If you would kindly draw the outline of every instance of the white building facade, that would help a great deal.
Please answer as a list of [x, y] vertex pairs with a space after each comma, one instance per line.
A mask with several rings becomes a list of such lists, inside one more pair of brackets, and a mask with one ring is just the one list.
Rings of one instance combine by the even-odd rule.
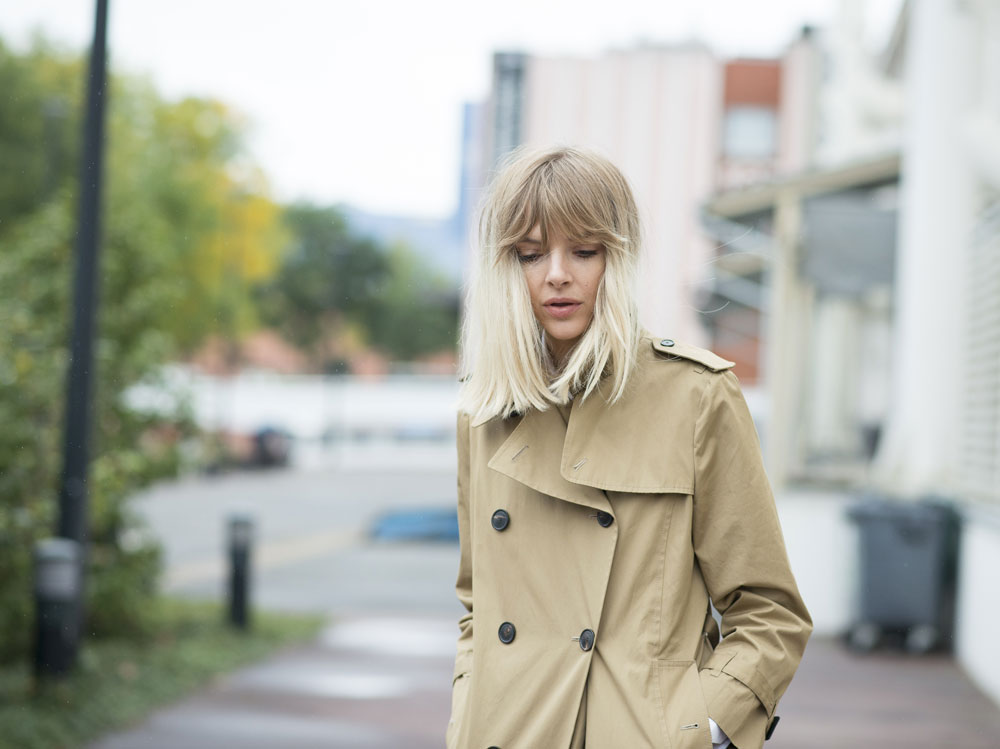
[[963, 514], [955, 652], [972, 678], [1000, 703], [1000, 642], [993, 636], [992, 625], [1000, 616], [1000, 426], [1000, 4], [992, 0], [914, 0], [910, 3], [906, 44], [906, 126], [903, 133], [900, 221], [891, 406], [885, 443], [877, 459], [877, 481], [912, 496], [942, 495], [954, 498]]

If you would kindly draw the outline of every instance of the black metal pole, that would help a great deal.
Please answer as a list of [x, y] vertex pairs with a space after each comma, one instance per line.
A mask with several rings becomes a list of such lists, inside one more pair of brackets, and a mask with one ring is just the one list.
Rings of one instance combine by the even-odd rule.
[[39, 541], [35, 549], [34, 580], [36, 617], [35, 622], [34, 663], [36, 676], [44, 678], [68, 673], [74, 664], [79, 634], [79, 620], [76, 602], [79, 597], [79, 543], [63, 538], [50, 538]]
[[[63, 471], [61, 481], [57, 536], [77, 541], [81, 548], [80, 562], [81, 572], [86, 563], [89, 445], [91, 429], [91, 402], [93, 390], [93, 345], [97, 305], [101, 194], [104, 136], [104, 116], [107, 91], [106, 40], [108, 0], [97, 0], [94, 37], [90, 53], [87, 100], [81, 168], [78, 226], [75, 247], [74, 305], [67, 388]], [[77, 586], [77, 613], [82, 614], [82, 586]]]
[[80, 193], [78, 224], [75, 248], [74, 304], [68, 377], [63, 470], [60, 497], [60, 510], [57, 535], [86, 543], [86, 483], [88, 470], [93, 382], [93, 344], [97, 302], [98, 257], [100, 220], [100, 200], [102, 170], [104, 106], [106, 87], [106, 36], [107, 0], [97, 0], [95, 32], [90, 61], [87, 105], [79, 189]]
[[229, 561], [229, 594], [228, 619], [231, 625], [241, 630], [250, 629], [250, 608], [251, 560], [254, 530], [253, 518], [246, 515], [232, 515], [229, 520], [228, 531]]

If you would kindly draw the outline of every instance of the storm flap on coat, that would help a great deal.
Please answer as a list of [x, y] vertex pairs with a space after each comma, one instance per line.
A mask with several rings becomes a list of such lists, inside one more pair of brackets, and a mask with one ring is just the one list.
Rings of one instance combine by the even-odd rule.
[[[790, 570], [771, 490], [763, 468], [757, 435], [730, 362], [694, 346], [646, 338], [626, 395], [610, 407], [598, 392], [572, 404], [566, 421], [557, 408], [471, 425], [467, 415], [458, 416], [458, 512], [462, 552], [456, 590], [468, 613], [460, 619], [448, 749], [623, 749], [710, 749], [709, 715], [740, 749], [761, 747], [779, 700], [797, 668], [812, 626]], [[721, 632], [711, 614], [711, 603], [721, 614]]]

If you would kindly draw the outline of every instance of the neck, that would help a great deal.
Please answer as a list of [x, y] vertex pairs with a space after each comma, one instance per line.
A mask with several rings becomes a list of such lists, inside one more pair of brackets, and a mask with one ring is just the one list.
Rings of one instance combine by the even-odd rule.
[[566, 362], [573, 348], [573, 344], [569, 342], [556, 340], [548, 340], [547, 345], [554, 364], [556, 365], [557, 369], [562, 369]]

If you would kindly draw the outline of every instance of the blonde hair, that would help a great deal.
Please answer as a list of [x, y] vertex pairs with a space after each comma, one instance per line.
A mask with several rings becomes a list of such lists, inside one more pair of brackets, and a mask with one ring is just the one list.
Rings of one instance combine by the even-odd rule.
[[[612, 403], [621, 397], [634, 366], [640, 332], [634, 290], [640, 243], [638, 212], [632, 192], [622, 173], [604, 157], [589, 151], [563, 147], [532, 151], [523, 147], [511, 152], [492, 182], [481, 211], [477, 260], [468, 297], [463, 332], [462, 384], [459, 407], [477, 422], [567, 403], [574, 396], [587, 398], [606, 376], [609, 390], [605, 395]], [[553, 229], [572, 240], [599, 243], [605, 247], [606, 264], [597, 295], [593, 319], [560, 370], [556, 372], [545, 343], [543, 329], [534, 316], [522, 266], [518, 261], [515, 245], [538, 224], [544, 248]]]

